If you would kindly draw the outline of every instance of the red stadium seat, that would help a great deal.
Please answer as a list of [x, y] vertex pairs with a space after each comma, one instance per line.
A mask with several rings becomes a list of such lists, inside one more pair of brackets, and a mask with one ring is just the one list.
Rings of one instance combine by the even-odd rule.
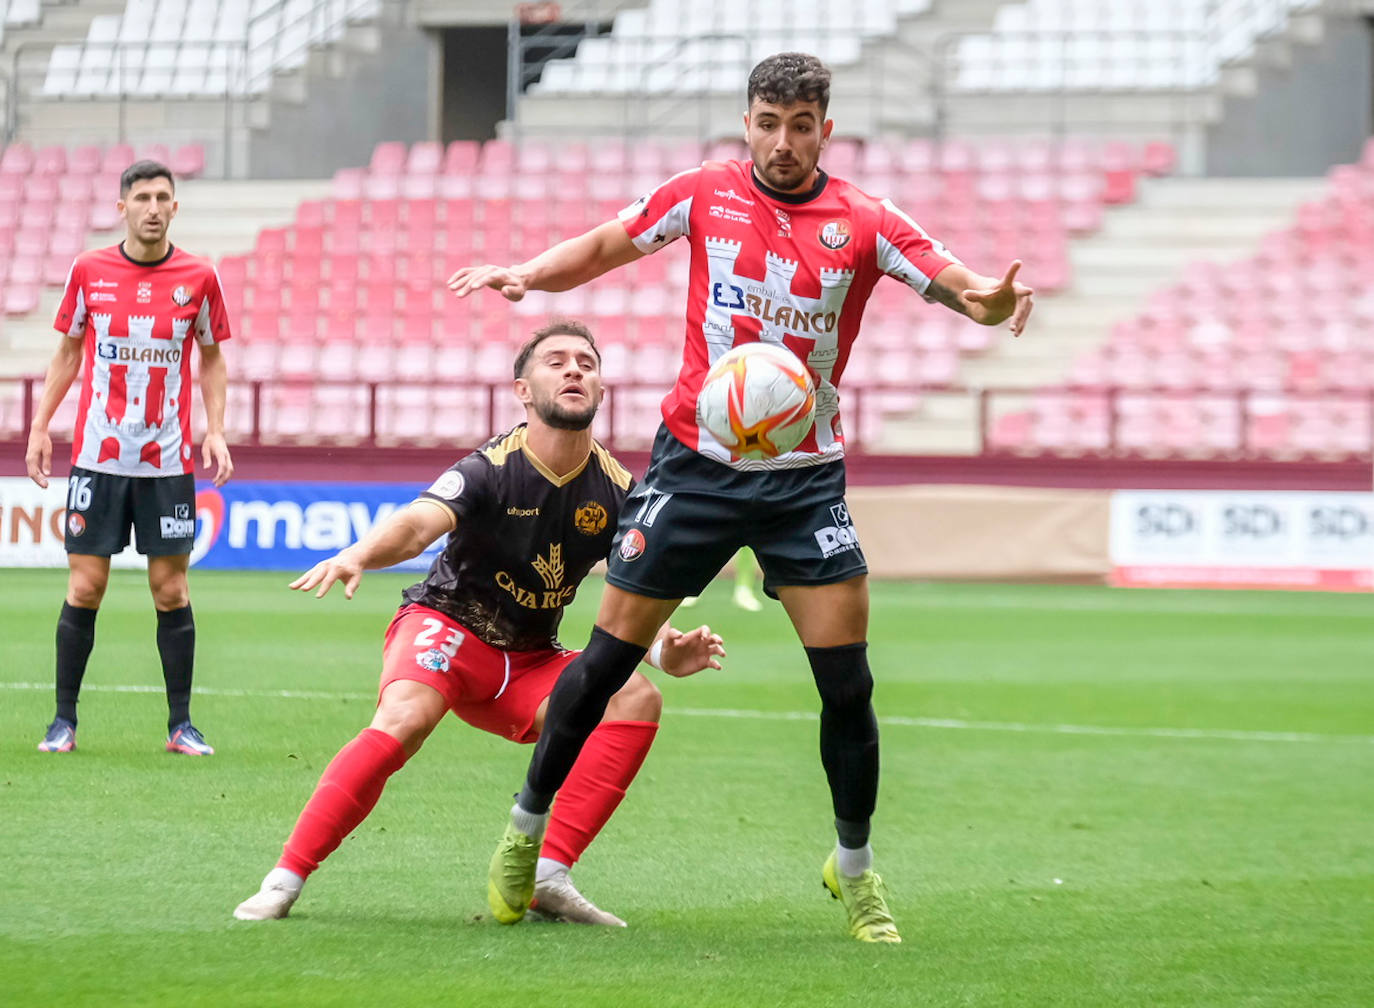
[[132, 164], [136, 160], [134, 148], [126, 143], [117, 143], [106, 149], [102, 155], [99, 173], [116, 177]]
[[441, 171], [445, 175], [471, 175], [475, 173], [481, 152], [481, 146], [477, 141], [465, 140], [453, 140], [445, 148]]
[[33, 169], [35, 158], [34, 152], [28, 143], [21, 141], [16, 141], [4, 149], [4, 153], [0, 157], [0, 176], [20, 177], [29, 175]]
[[168, 166], [178, 178], [196, 178], [203, 174], [206, 166], [204, 145], [199, 143], [189, 143], [179, 146], [172, 156]]
[[36, 311], [40, 303], [41, 291], [39, 282], [17, 282], [14, 278], [12, 265], [10, 281], [5, 285], [3, 297], [3, 313], [12, 316], [22, 316]]
[[62, 177], [67, 172], [67, 156], [65, 147], [57, 145], [49, 145], [38, 150], [35, 154], [31, 171], [34, 175], [55, 177]]
[[406, 158], [404, 169], [406, 174], [414, 176], [435, 176], [442, 173], [445, 150], [442, 144], [434, 141], [422, 141], [411, 145]]
[[72, 149], [69, 153], [67, 167], [68, 174], [74, 176], [88, 178], [95, 176], [99, 173], [103, 157], [100, 147], [93, 145], [81, 145]]
[[1141, 166], [1146, 173], [1155, 176], [1163, 176], [1171, 174], [1175, 171], [1177, 162], [1177, 152], [1172, 144], [1162, 141], [1154, 141], [1145, 144], [1142, 151]]
[[396, 141], [379, 142], [374, 148], [370, 159], [368, 173], [375, 176], [398, 176], [405, 171], [409, 154], [407, 147], [404, 143]]

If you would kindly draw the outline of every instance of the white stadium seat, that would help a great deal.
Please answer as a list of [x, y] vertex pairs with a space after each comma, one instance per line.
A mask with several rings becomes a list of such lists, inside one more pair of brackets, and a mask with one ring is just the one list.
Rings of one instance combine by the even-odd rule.
[[[274, 73], [303, 66], [312, 46], [338, 41], [350, 23], [375, 17], [381, 8], [378, 0], [353, 0], [321, 3], [315, 0], [181, 0], [127, 0], [122, 13], [93, 17], [84, 46], [57, 45], [52, 51], [42, 87], [44, 96], [178, 95], [187, 97], [261, 93], [269, 86]], [[11, 0], [5, 20], [12, 24], [31, 7], [37, 20], [38, 0]]]

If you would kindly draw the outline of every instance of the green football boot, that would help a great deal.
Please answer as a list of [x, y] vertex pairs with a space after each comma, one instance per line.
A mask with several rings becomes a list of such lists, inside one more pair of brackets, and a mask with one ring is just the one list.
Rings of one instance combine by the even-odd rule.
[[886, 904], [886, 888], [881, 879], [874, 871], [868, 870], [856, 877], [843, 876], [837, 871], [836, 854], [833, 850], [823, 868], [823, 884], [832, 897], [841, 901], [848, 915], [851, 934], [860, 941], [879, 943], [901, 943], [901, 938]]
[[496, 919], [504, 924], [515, 924], [525, 916], [534, 894], [536, 867], [541, 844], [537, 839], [520, 832], [512, 825], [508, 823], [501, 841], [490, 862], [488, 885], [488, 903]]

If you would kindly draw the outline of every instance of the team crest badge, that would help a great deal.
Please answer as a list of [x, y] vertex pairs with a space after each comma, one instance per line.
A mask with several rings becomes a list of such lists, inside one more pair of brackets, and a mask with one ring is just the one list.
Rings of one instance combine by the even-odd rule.
[[575, 527], [580, 533], [590, 536], [598, 534], [606, 527], [608, 516], [604, 507], [595, 501], [589, 501], [580, 506], [575, 513], [574, 520]]
[[86, 522], [83, 516], [79, 513], [71, 512], [67, 517], [67, 534], [73, 537], [77, 537], [84, 533], [86, 526]]
[[818, 239], [822, 245], [831, 250], [839, 250], [848, 244], [851, 239], [851, 231], [847, 221], [840, 219], [835, 219], [823, 224], [818, 233]]
[[192, 298], [190, 291], [183, 285], [179, 285], [171, 292], [171, 297], [175, 304], [181, 307], [185, 307], [191, 302]]
[[420, 667], [429, 671], [447, 673], [450, 666], [449, 656], [439, 649], [431, 649], [416, 656], [416, 662]]
[[644, 552], [646, 545], [645, 536], [637, 529], [630, 529], [623, 538], [619, 547], [619, 557], [626, 562], [631, 562], [639, 558]]

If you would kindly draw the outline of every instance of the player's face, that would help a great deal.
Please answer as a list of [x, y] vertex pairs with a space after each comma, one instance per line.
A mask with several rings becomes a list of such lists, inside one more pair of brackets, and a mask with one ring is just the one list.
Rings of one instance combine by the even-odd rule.
[[581, 337], [569, 335], [555, 335], [539, 343], [526, 367], [524, 376], [517, 381], [517, 394], [542, 422], [558, 430], [585, 430], [592, 422], [603, 396], [603, 389], [598, 360], [590, 345]]
[[148, 246], [157, 245], [165, 239], [170, 224], [178, 208], [171, 182], [165, 176], [134, 182], [128, 193], [119, 201], [118, 208], [126, 223], [127, 236], [132, 241]]
[[763, 182], [774, 189], [785, 192], [804, 191], [814, 184], [819, 156], [833, 129], [833, 120], [823, 120], [819, 103], [802, 101], [787, 105], [777, 105], [756, 98], [745, 117], [746, 139], [757, 174]]

